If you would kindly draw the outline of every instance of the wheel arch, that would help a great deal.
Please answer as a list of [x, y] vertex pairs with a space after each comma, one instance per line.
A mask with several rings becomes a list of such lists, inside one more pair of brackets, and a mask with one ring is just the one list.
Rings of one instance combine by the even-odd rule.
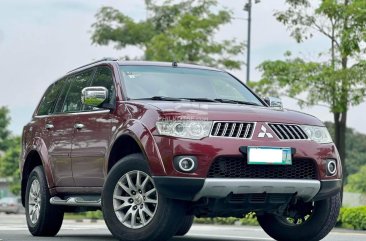
[[[163, 163], [161, 159], [160, 153], [154, 139], [150, 131], [143, 125], [138, 121], [133, 121], [127, 123], [116, 132], [117, 133], [113, 139], [112, 137], [112, 142], [105, 167], [105, 172], [107, 175], [110, 170], [119, 160], [128, 155], [136, 153], [141, 153], [145, 158], [152, 174], [166, 175], [165, 169]], [[123, 128], [127, 126], [129, 128]]]
[[23, 206], [25, 206], [25, 195], [28, 178], [33, 169], [38, 166], [42, 166], [43, 168], [43, 162], [41, 157], [37, 150], [31, 150], [26, 156], [23, 168], [21, 179], [21, 198]]

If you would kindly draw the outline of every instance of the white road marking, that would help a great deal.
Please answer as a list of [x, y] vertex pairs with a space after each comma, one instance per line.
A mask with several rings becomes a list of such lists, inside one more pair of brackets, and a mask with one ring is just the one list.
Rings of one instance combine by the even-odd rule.
[[359, 233], [343, 232], [331, 232], [330, 235], [336, 235], [351, 236], [366, 236], [366, 233]]
[[[63, 225], [61, 229], [64, 230], [83, 230], [100, 229], [106, 229], [106, 226], [104, 225], [73, 225], [67, 224], [69, 225]], [[0, 231], [23, 231], [28, 230], [27, 226], [25, 225], [3, 225], [1, 226], [0, 227]]]
[[272, 240], [270, 241], [274, 240], [270, 238], [265, 238], [251, 237], [247, 236], [243, 237], [244, 236], [226, 235], [221, 235], [203, 234], [188, 234], [187, 236], [191, 237], [202, 238], [218, 238], [223, 239], [228, 238], [238, 240], [249, 240], [247, 239], [256, 240], [260, 240], [258, 241], [267, 240]]

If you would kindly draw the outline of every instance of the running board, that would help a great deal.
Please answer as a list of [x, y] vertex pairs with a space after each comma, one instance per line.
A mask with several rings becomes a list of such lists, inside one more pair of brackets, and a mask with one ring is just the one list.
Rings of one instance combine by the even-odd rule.
[[50, 203], [54, 205], [70, 206], [85, 207], [101, 207], [101, 199], [95, 200], [85, 200], [81, 197], [70, 197], [65, 200], [60, 198], [60, 197], [55, 196], [50, 199]]

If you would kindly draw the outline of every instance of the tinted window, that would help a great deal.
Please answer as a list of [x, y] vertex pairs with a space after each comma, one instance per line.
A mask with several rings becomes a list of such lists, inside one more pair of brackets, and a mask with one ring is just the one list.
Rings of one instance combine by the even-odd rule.
[[81, 96], [81, 92], [84, 88], [89, 86], [90, 84], [91, 78], [94, 71], [95, 70], [89, 70], [73, 76], [69, 79], [70, 83], [70, 87], [64, 102], [62, 108], [61, 112], [77, 112], [81, 110], [82, 110]]
[[49, 87], [46, 92], [42, 100], [38, 110], [38, 115], [47, 115], [52, 113], [53, 111], [53, 109], [60, 93], [65, 83], [65, 80], [67, 79], [61, 79]]
[[71, 84], [70, 79], [73, 79], [69, 77], [68, 78], [64, 86], [64, 87], [59, 95], [59, 96], [58, 100], [54, 109], [54, 113], [58, 113], [62, 112], [63, 105]]
[[[94, 76], [91, 86], [100, 87], [105, 87], [108, 91], [108, 96], [107, 101], [103, 102], [114, 106], [116, 94], [113, 77], [113, 72], [109, 67], [103, 66], [102, 67], [98, 67], [98, 68], [95, 75]], [[88, 106], [84, 106], [84, 110], [95, 110], [99, 109], [99, 108]]]

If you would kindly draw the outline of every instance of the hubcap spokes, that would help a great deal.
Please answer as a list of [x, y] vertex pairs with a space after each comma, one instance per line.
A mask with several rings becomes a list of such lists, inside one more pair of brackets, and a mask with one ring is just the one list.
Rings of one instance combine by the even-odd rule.
[[158, 194], [154, 184], [152, 178], [144, 172], [135, 170], [137, 171], [131, 171], [122, 176], [116, 185], [113, 195], [113, 206], [116, 216], [123, 225], [129, 228], [136, 229], [146, 226], [153, 218], [156, 212], [158, 205]]
[[28, 213], [31, 223], [34, 224], [38, 221], [40, 214], [41, 203], [40, 188], [40, 184], [38, 180], [36, 179], [34, 179], [31, 185], [31, 187], [29, 191], [29, 196]]

